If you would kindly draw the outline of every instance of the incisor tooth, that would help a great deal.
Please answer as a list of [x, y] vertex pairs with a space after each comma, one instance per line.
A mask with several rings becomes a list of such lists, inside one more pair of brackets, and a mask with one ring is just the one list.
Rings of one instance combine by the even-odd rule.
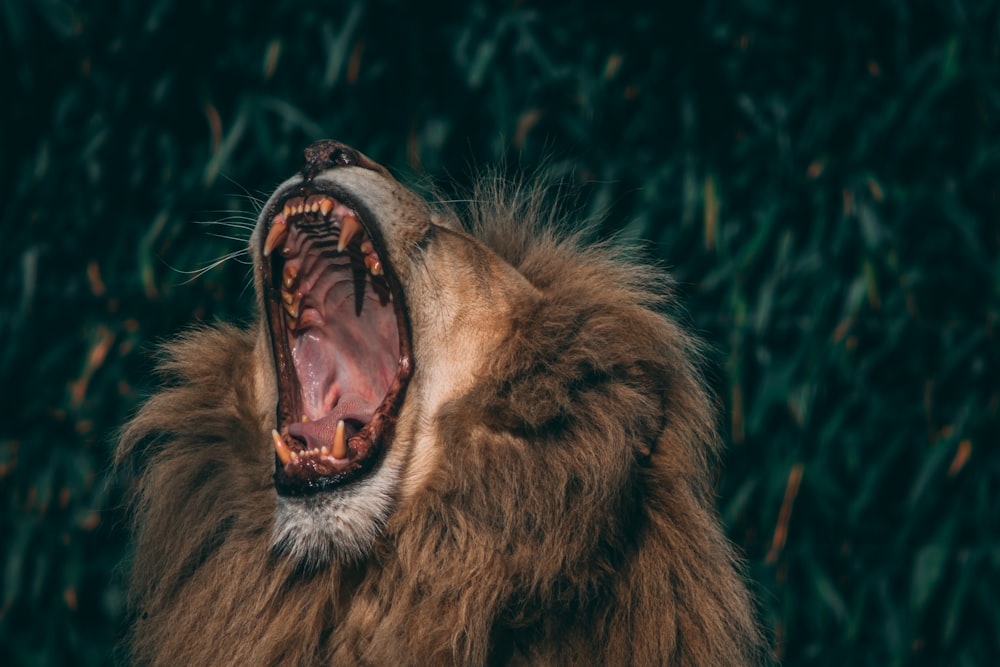
[[272, 429], [272, 437], [275, 450], [282, 463], [287, 465], [292, 459], [292, 453], [277, 430]]
[[339, 420], [337, 424], [331, 450], [332, 456], [337, 459], [343, 459], [347, 457], [347, 446], [345, 434], [345, 423], [343, 420]]
[[288, 231], [287, 224], [283, 216], [276, 216], [273, 221], [264, 243], [263, 254], [265, 257], [269, 256], [274, 249], [287, 237]]
[[325, 216], [328, 215], [333, 208], [334, 204], [332, 200], [328, 198], [324, 198], [319, 205], [321, 213]]
[[343, 216], [341, 224], [341, 232], [337, 247], [338, 252], [343, 252], [357, 233], [361, 231], [362, 227], [355, 216], [348, 214]]

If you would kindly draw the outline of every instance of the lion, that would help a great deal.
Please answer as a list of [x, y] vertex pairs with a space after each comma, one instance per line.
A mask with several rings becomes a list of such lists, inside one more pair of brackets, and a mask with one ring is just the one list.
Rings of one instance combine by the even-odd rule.
[[303, 170], [279, 186], [263, 207], [250, 241], [258, 317], [246, 330], [222, 323], [189, 332], [166, 345], [159, 368], [165, 383], [123, 428], [115, 459], [133, 478], [129, 658], [136, 665], [740, 665], [760, 663], [765, 655], [749, 592], [713, 507], [712, 469], [719, 447], [711, 402], [699, 373], [698, 343], [665, 313], [670, 284], [661, 271], [554, 225], [539, 188], [505, 186], [486, 178], [463, 216], [404, 187], [382, 166], [345, 144], [326, 140], [307, 148]]

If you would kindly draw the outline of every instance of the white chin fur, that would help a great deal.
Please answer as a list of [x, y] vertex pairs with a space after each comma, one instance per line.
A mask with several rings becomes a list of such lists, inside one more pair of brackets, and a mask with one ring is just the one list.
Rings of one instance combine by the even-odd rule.
[[367, 556], [385, 524], [392, 509], [399, 476], [398, 470], [385, 460], [381, 466], [364, 477], [343, 487], [303, 497], [278, 497], [272, 543], [274, 550], [308, 567], [322, 566], [334, 560], [344, 563], [362, 560]]

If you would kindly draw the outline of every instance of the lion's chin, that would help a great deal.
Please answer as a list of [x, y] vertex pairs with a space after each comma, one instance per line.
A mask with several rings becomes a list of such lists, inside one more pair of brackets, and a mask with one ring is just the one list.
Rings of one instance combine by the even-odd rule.
[[326, 492], [300, 496], [278, 496], [272, 543], [274, 551], [290, 558], [308, 569], [321, 567], [331, 562], [349, 563], [361, 561], [366, 558], [384, 527], [392, 510], [399, 479], [398, 467], [391, 462], [384, 462], [377, 471], [362, 477], [350, 484]]

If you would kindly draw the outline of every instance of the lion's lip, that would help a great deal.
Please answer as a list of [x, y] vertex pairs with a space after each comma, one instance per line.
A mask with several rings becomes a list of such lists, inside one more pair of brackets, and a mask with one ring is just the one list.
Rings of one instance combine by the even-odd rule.
[[296, 495], [346, 484], [371, 469], [389, 442], [410, 373], [409, 338], [402, 296], [397, 280], [378, 252], [379, 240], [363, 223], [355, 208], [346, 203], [347, 197], [323, 190], [323, 186], [299, 183], [278, 197], [266, 228], [260, 253], [264, 273], [265, 299], [278, 378], [278, 427], [272, 435], [276, 456], [275, 485], [280, 494]]

